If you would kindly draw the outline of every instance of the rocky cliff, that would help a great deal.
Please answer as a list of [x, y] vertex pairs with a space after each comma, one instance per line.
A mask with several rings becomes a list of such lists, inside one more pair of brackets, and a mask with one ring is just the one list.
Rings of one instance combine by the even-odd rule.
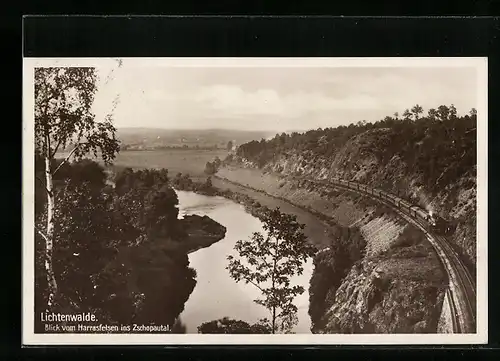
[[[322, 333], [387, 332], [435, 332], [447, 281], [445, 273], [430, 244], [423, 238], [423, 234], [407, 224], [389, 209], [361, 196], [323, 186], [318, 186], [270, 173], [264, 173], [254, 168], [242, 168], [232, 165], [220, 169], [218, 176], [265, 191], [273, 196], [281, 198], [328, 217], [332, 228], [329, 240], [317, 239], [311, 240], [321, 250], [314, 260], [315, 267], [310, 287], [310, 313], [313, 332]], [[377, 279], [378, 270], [384, 270], [384, 286], [379, 286]], [[351, 231], [339, 234], [338, 229]], [[393, 316], [384, 318], [387, 313]]]
[[[377, 124], [312, 131], [302, 134], [278, 135], [272, 140], [248, 143], [240, 146], [236, 155], [229, 157], [218, 171], [216, 176], [263, 191], [275, 197], [282, 198], [330, 218], [341, 227], [347, 227], [361, 234], [363, 241], [352, 242], [351, 237], [334, 239], [315, 257], [315, 268], [310, 289], [310, 310], [314, 332], [343, 333], [366, 332], [389, 333], [408, 332], [437, 332], [439, 316], [447, 283], [446, 275], [434, 251], [421, 232], [411, 226], [387, 209], [364, 197], [314, 182], [335, 176], [375, 186], [404, 197], [424, 208], [438, 214], [456, 227], [450, 238], [474, 274], [476, 247], [475, 230], [476, 202], [475, 117], [443, 116], [439, 119], [425, 118], [414, 122], [389, 119]], [[349, 243], [356, 243], [355, 251]]]
[[[473, 152], [475, 162], [475, 149], [462, 147], [435, 155], [438, 159], [450, 157], [448, 154], [453, 151], [458, 155], [441, 165], [429, 158], [428, 162], [418, 166], [413, 164], [418, 156], [427, 157], [430, 150], [421, 150], [428, 144], [421, 140], [411, 145], [417, 155], [410, 156], [388, 147], [394, 141], [395, 133], [390, 129], [384, 128], [368, 129], [349, 138], [331, 154], [325, 156], [314, 150], [286, 150], [274, 153], [272, 160], [259, 167], [259, 163], [240, 156], [234, 157], [231, 162], [226, 163], [226, 168], [221, 170], [216, 174], [229, 179], [258, 185], [273, 192], [286, 193], [290, 197], [309, 198], [308, 202], [327, 211], [330, 200], [324, 199], [327, 190], [312, 186], [305, 190], [301, 183], [291, 181], [290, 176], [300, 176], [315, 180], [326, 180], [334, 176], [367, 184], [372, 184], [395, 194], [402, 195], [421, 207], [441, 216], [457, 228], [451, 238], [457, 249], [469, 263], [473, 273], [476, 260], [476, 165], [462, 166], [463, 162], [470, 163], [468, 152]], [[311, 198], [310, 189], [320, 196]], [[235, 172], [231, 165], [245, 169]], [[430, 181], [426, 172], [433, 175], [434, 180]], [[280, 191], [274, 190], [276, 186], [286, 188]], [[251, 171], [256, 169], [260, 170], [256, 173]], [[340, 213], [337, 218], [342, 221]]]
[[[453, 241], [470, 263], [475, 264], [476, 254], [476, 175], [475, 166], [459, 177], [453, 178], [451, 183], [439, 185], [433, 184], [427, 184], [423, 174], [416, 169], [408, 169], [408, 165], [397, 153], [391, 156], [387, 155], [386, 162], [376, 155], [382, 147], [378, 144], [387, 144], [392, 141], [391, 134], [387, 129], [374, 129], [362, 133], [348, 140], [333, 158], [315, 158], [311, 162], [311, 155], [296, 153], [285, 154], [272, 163], [268, 164], [263, 170], [287, 174], [298, 174], [321, 180], [336, 176], [366, 184], [372, 184], [385, 189], [395, 194], [402, 194], [420, 206], [429, 210], [456, 224], [457, 228], [453, 237]], [[453, 171], [446, 167], [442, 173]], [[418, 151], [418, 145], [414, 151]]]
[[[311, 302], [311, 315], [313, 323], [313, 332], [324, 333], [431, 333], [436, 332], [446, 286], [446, 276], [428, 242], [418, 236], [406, 231], [388, 249], [374, 255], [366, 255], [352, 262], [347, 262], [345, 253], [336, 249], [328, 249], [317, 256], [315, 260], [315, 270], [310, 286]], [[319, 309], [315, 314], [313, 307], [320, 305]]]

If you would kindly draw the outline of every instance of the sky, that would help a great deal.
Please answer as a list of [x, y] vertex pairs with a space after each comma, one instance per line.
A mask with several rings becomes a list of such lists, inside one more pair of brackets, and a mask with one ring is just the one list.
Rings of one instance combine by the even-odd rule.
[[[313, 129], [346, 125], [363, 120], [376, 121], [395, 112], [403, 113], [404, 109], [420, 103], [426, 113], [429, 108], [454, 104], [460, 114], [466, 113], [473, 107], [477, 107], [477, 79], [476, 68], [468, 67], [306, 67], [245, 67], [141, 66], [124, 60], [121, 67], [115, 66], [98, 67], [99, 81], [93, 111], [99, 119], [112, 111], [115, 126], [119, 128], [130, 127], [142, 127], [174, 129], [205, 129], [222, 128], [244, 130], [287, 131]], [[116, 106], [113, 112], [114, 101]]]

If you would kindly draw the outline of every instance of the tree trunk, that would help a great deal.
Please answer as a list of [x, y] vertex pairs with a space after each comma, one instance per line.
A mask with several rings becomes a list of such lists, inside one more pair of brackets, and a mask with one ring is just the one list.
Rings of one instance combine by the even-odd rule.
[[45, 170], [47, 194], [47, 219], [46, 238], [45, 261], [45, 265], [49, 292], [47, 304], [48, 310], [49, 310], [53, 307], [57, 291], [57, 284], [53, 269], [53, 261], [52, 257], [53, 251], [54, 229], [54, 221], [55, 201], [53, 185], [53, 180], [51, 170], [51, 165], [50, 158], [46, 156], [45, 159]]

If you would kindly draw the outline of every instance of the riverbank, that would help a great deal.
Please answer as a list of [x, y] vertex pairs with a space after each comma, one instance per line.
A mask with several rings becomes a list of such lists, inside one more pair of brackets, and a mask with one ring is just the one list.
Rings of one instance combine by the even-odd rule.
[[[197, 284], [185, 305], [185, 309], [180, 318], [187, 328], [187, 333], [198, 333], [198, 327], [204, 323], [228, 317], [235, 320], [241, 320], [250, 324], [258, 323], [260, 319], [270, 317], [269, 311], [253, 301], [262, 297], [260, 290], [252, 284], [236, 283], [226, 268], [229, 264], [228, 255], [237, 256], [238, 252], [234, 248], [239, 240], [248, 239], [255, 232], [264, 233], [263, 223], [256, 217], [247, 212], [244, 206], [232, 200], [217, 196], [207, 196], [188, 191], [177, 191], [179, 202], [179, 213], [183, 215], [192, 214], [202, 216], [207, 216], [226, 227], [227, 231], [224, 238], [210, 246], [189, 254], [189, 264], [196, 272]], [[304, 265], [303, 273], [290, 278], [290, 284], [304, 287], [306, 291], [294, 300], [294, 304], [298, 309], [297, 317], [299, 321], [294, 329], [295, 333], [310, 333], [309, 300], [308, 286], [312, 272], [312, 263], [309, 259]]]
[[235, 202], [244, 206], [246, 212], [257, 218], [261, 219], [262, 216], [267, 207], [266, 208], [252, 198], [244, 194], [232, 191], [228, 189], [224, 190], [219, 189], [215, 187], [208, 190], [196, 187], [197, 183], [193, 181], [194, 187], [190, 187], [174, 186], [174, 189], [178, 191], [189, 191], [199, 195], [214, 197], [218, 196]]
[[248, 185], [245, 186], [241, 184], [220, 176], [214, 175], [214, 177], [225, 182], [232, 184], [239, 187], [243, 187], [259, 193], [265, 196], [288, 203], [295, 207], [311, 214], [329, 226], [334, 227], [340, 227], [340, 225], [331, 218], [321, 213], [316, 211], [311, 207], [302, 205], [289, 200], [284, 197], [275, 196], [264, 191], [265, 190], [255, 188]]
[[312, 244], [319, 250], [326, 248], [331, 246], [331, 240], [338, 234], [350, 233], [349, 227], [343, 227], [330, 218], [304, 206], [295, 204], [284, 198], [277, 197], [267, 194], [266, 192], [236, 183], [217, 176], [212, 176], [209, 187], [204, 183], [195, 181], [184, 177], [182, 182], [174, 182], [172, 186], [179, 191], [190, 191], [196, 194], [207, 196], [218, 196], [235, 202], [243, 206], [246, 212], [259, 219], [269, 210], [278, 206], [282, 212], [287, 213], [295, 214], [298, 221], [306, 226], [304, 232]]
[[[251, 189], [257, 194], [262, 194], [291, 203], [297, 208], [312, 214], [318, 219], [323, 219], [325, 224], [335, 225], [334, 229], [346, 229], [347, 233], [333, 234], [324, 243], [329, 245], [315, 256], [313, 276], [310, 283], [310, 313], [314, 333], [435, 333], [446, 286], [446, 276], [432, 248], [419, 232], [394, 216], [391, 212], [368, 199], [332, 189], [318, 189], [299, 182], [295, 183], [287, 179], [274, 179], [269, 175], [243, 170], [245, 176], [231, 180], [217, 175], [224, 183]], [[236, 176], [239, 169], [224, 174]], [[238, 183], [244, 179], [246, 184]]]

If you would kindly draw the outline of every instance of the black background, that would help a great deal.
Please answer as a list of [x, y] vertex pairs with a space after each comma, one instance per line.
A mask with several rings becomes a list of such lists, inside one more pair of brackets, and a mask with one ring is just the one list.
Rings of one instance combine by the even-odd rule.
[[24, 19], [24, 55], [38, 57], [168, 57], [172, 56], [235, 57], [287, 57], [334, 56], [338, 57], [419, 56], [491, 56], [500, 22], [492, 19], [457, 18], [453, 19], [433, 18], [372, 18], [298, 17], [213, 17], [206, 16], [192, 17], [124, 17], [29, 17]]
[[[494, 357], [486, 348], [498, 347], [500, 338], [498, 326], [499, 314], [496, 305], [500, 304], [495, 266], [500, 256], [493, 226], [499, 212], [497, 199], [499, 194], [495, 165], [500, 158], [499, 141], [495, 142], [495, 136], [498, 132], [498, 123], [495, 119], [499, 100], [498, 79], [500, 20], [492, 18], [380, 18], [326, 17], [189, 17], [60, 17], [24, 17], [23, 22], [23, 54], [27, 57], [186, 57], [194, 56], [213, 57], [373, 57], [399, 56], [408, 57], [487, 56], [489, 65], [489, 135], [489, 240], [488, 244], [489, 262], [489, 346], [414, 346], [405, 349], [401, 346], [381, 346], [307, 347], [275, 346], [263, 347], [249, 346], [235, 347], [219, 346], [148, 350], [151, 354], [133, 347], [125, 349], [97, 348], [26, 348], [21, 351], [26, 356], [44, 356], [65, 359], [77, 357], [84, 358], [114, 355], [148, 357], [155, 356], [164, 360], [186, 357], [195, 360], [210, 357], [215, 359], [244, 357], [255, 358], [311, 357], [332, 358], [349, 356], [363, 360], [395, 358], [399, 359], [409, 354], [422, 359], [460, 358], [478, 356], [482, 359]], [[1, 338], [2, 346], [10, 346], [10, 355], [19, 354], [20, 337], [19, 318], [12, 312], [8, 312], [8, 332]], [[14, 290], [9, 298], [15, 309], [20, 309], [14, 297], [21, 291]], [[20, 149], [10, 138], [3, 145], [9, 149]], [[15, 263], [10, 273], [19, 268]], [[353, 355], [347, 352], [354, 349], [358, 351]], [[18, 255], [22, 251], [19, 244]], [[20, 207], [20, 198], [16, 203]]]

